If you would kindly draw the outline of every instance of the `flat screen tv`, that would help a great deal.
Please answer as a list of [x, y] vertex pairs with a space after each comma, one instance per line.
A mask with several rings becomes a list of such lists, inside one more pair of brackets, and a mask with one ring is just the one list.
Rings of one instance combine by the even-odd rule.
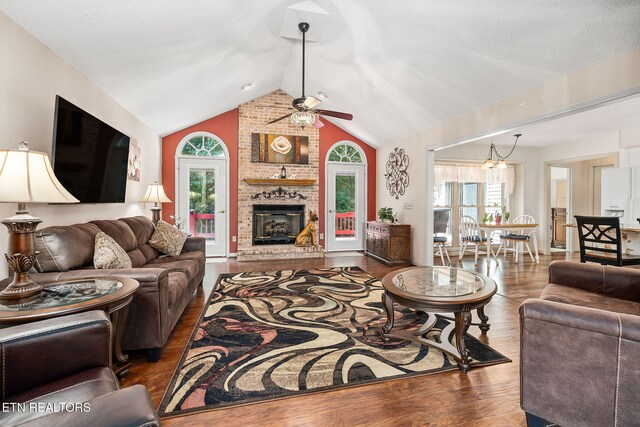
[[61, 97], [57, 95], [54, 125], [53, 152], [53, 164], [55, 174], [64, 187], [82, 203], [121, 203], [125, 201], [127, 177], [127, 168], [130, 137], [107, 124]]

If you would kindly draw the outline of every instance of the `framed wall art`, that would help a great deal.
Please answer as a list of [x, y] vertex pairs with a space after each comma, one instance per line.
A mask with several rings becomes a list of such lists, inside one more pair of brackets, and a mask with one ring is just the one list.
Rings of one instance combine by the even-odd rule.
[[308, 164], [309, 151], [308, 144], [308, 136], [299, 136], [275, 134], [270, 134], [252, 133], [252, 140], [251, 163], [258, 163], [293, 164]]
[[141, 173], [140, 171], [141, 167], [141, 150], [137, 142], [133, 140], [131, 140], [129, 148], [128, 164], [127, 169], [127, 179], [130, 180], [139, 182]]

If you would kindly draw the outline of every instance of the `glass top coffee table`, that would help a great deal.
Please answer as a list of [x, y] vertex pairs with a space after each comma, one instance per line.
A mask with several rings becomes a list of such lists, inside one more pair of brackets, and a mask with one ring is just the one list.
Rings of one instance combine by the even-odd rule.
[[[484, 314], [484, 307], [496, 292], [497, 287], [494, 281], [485, 275], [461, 269], [448, 267], [411, 267], [389, 273], [382, 280], [384, 291], [382, 300], [388, 320], [382, 329], [382, 337], [386, 342], [391, 338], [404, 339], [437, 348], [453, 357], [462, 371], [467, 373], [472, 360], [465, 344], [464, 336], [470, 325], [478, 325], [484, 335], [489, 329], [488, 317]], [[427, 314], [427, 319], [423, 325], [414, 332], [392, 331], [394, 323], [394, 303], [416, 310], [417, 314]], [[435, 313], [454, 313], [455, 322], [450, 324], [442, 330], [439, 341], [428, 339], [426, 334], [435, 326], [437, 319]], [[471, 311], [476, 309], [480, 322], [472, 323]], [[451, 333], [455, 334], [455, 347], [450, 343]]]

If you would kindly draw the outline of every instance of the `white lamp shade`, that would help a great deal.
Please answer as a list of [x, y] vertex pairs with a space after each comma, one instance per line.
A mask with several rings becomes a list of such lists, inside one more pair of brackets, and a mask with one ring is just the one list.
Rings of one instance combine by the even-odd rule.
[[139, 201], [142, 203], [168, 203], [172, 202], [165, 193], [162, 185], [155, 183], [149, 185], [147, 190], [143, 198]]
[[23, 150], [0, 150], [0, 202], [30, 203], [78, 203], [79, 201], [65, 189], [55, 176], [48, 155], [42, 152]]
[[499, 169], [505, 169], [507, 168], [507, 164], [505, 160], [501, 159], [502, 160], [499, 160], [496, 167]]
[[481, 167], [483, 168], [481, 169], [491, 169], [495, 166], [493, 161], [491, 159], [487, 159], [483, 164]]

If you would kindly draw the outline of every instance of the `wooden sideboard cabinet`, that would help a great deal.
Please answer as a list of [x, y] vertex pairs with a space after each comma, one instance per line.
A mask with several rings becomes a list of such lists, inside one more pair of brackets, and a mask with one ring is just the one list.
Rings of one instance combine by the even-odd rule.
[[370, 257], [387, 265], [402, 264], [406, 264], [411, 262], [411, 226], [407, 224], [395, 224], [372, 221], [368, 221], [366, 228], [366, 240], [365, 255]]

